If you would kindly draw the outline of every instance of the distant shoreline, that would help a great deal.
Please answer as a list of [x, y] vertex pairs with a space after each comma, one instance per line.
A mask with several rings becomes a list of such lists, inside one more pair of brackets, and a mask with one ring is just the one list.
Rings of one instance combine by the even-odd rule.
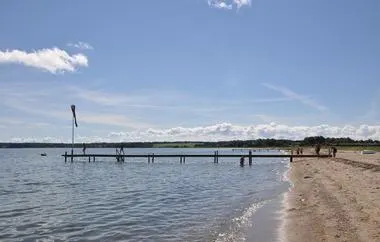
[[[260, 149], [264, 148], [275, 149], [294, 149], [297, 147], [311, 147], [316, 144], [321, 144], [324, 146], [335, 146], [339, 149], [351, 150], [372, 149], [376, 151], [380, 151], [380, 140], [353, 140], [349, 138], [327, 138], [320, 136], [315, 137], [307, 137], [302, 140], [272, 139], [239, 140], [219, 141], [165, 141], [143, 142], [92, 142], [86, 143], [86, 148], [113, 148], [122, 146], [126, 148], [233, 148], [239, 148]], [[0, 142], [0, 148], [72, 148], [72, 143], [54, 143], [32, 142]], [[83, 142], [76, 142], [73, 148], [83, 148]]]

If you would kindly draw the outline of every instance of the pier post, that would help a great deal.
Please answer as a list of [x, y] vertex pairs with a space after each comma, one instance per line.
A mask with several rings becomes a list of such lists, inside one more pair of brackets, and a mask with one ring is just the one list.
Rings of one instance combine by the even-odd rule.
[[183, 162], [185, 165], [185, 156], [183, 156]]
[[154, 163], [154, 152], [152, 155], [152, 163]]
[[91, 161], [91, 157], [89, 155], [88, 160], [90, 164]]
[[67, 150], [65, 153], [65, 164], [67, 161]]
[[253, 151], [249, 150], [249, 166], [253, 165], [252, 164], [252, 152]]
[[93, 156], [93, 162], [95, 162], [95, 156]]
[[218, 165], [219, 155], [219, 151], [216, 151], [216, 162]]
[[73, 148], [71, 151], [71, 162], [73, 162]]
[[150, 155], [148, 153], [148, 164], [150, 164]]
[[180, 156], [180, 164], [182, 164], [182, 156]]

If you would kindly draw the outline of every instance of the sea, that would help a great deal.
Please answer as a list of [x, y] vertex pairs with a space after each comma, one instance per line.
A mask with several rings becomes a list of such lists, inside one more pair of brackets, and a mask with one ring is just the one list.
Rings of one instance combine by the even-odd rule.
[[[239, 165], [239, 158], [219, 158], [219, 162], [215, 165], [213, 158], [187, 158], [185, 163], [181, 164], [178, 158], [155, 158], [154, 163], [148, 163], [147, 158], [127, 158], [124, 163], [118, 163], [115, 158], [99, 158], [93, 163], [84, 158], [77, 158], [72, 162], [65, 162], [62, 156], [67, 149], [47, 148], [43, 149], [0, 149], [0, 241], [219, 241], [276, 241], [280, 221], [278, 213], [283, 195], [289, 188], [290, 184], [286, 177], [290, 161], [280, 158], [255, 158], [251, 167], [246, 159], [244, 168]], [[235, 154], [248, 155], [248, 149], [234, 149], [154, 148], [133, 148], [124, 150], [129, 154], [214, 154], [215, 149], [221, 154]], [[94, 149], [88, 148], [86, 153], [114, 154], [116, 149]], [[254, 154], [280, 154], [280, 150], [254, 150]]]

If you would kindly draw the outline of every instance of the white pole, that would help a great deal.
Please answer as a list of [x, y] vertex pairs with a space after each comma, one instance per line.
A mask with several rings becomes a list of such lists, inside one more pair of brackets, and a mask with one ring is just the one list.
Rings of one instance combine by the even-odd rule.
[[71, 161], [73, 161], [74, 146], [74, 117], [73, 115], [72, 122], [72, 147], [71, 152], [72, 158], [71, 156]]

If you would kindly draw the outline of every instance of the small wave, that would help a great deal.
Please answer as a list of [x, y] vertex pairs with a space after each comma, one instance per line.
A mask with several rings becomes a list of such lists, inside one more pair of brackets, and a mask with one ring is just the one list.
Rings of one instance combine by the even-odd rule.
[[27, 214], [31, 211], [32, 211], [39, 207], [31, 207], [29, 208], [17, 208], [8, 210], [0, 211], [0, 218], [4, 219], [9, 218], [21, 217], [22, 216]]
[[254, 203], [244, 211], [242, 215], [234, 218], [231, 221], [230, 225], [227, 229], [227, 231], [223, 233], [219, 233], [217, 238], [214, 242], [219, 242], [240, 241], [245, 241], [245, 229], [246, 229], [252, 226], [251, 219], [255, 212], [265, 204], [265, 201], [261, 201], [263, 202]]

